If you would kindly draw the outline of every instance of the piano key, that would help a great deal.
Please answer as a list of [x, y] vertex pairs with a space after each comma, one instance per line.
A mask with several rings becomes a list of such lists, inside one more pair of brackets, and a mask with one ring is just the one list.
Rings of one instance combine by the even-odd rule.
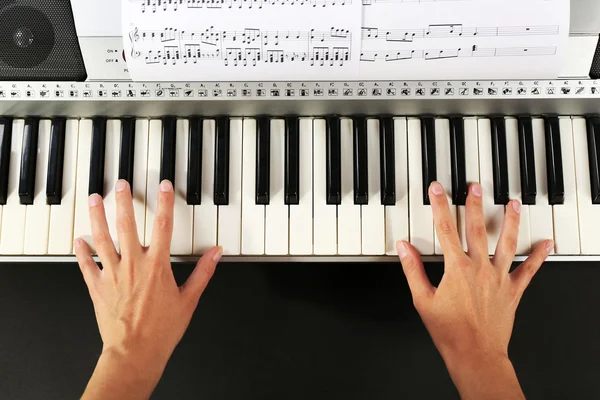
[[[448, 119], [439, 118], [435, 120], [436, 163], [437, 165], [437, 181], [442, 185], [446, 192], [448, 200], [450, 212], [456, 225], [457, 217], [456, 207], [452, 202], [452, 160], [451, 153], [452, 149], [450, 131], [450, 123]], [[434, 225], [435, 254], [442, 255], [443, 251]]]
[[455, 117], [450, 119], [450, 133], [451, 153], [452, 203], [457, 206], [464, 206], [466, 203], [468, 188], [466, 177], [465, 137], [464, 126], [464, 121], [462, 117]]
[[270, 122], [270, 188], [270, 202], [265, 208], [265, 253], [268, 255], [287, 255], [289, 251], [289, 236], [288, 217], [289, 207], [285, 203], [284, 187], [285, 183], [285, 120], [281, 119], [272, 119]]
[[341, 202], [341, 174], [340, 165], [341, 161], [340, 138], [340, 119], [337, 117], [328, 117], [326, 120], [326, 172], [327, 204], [332, 205], [339, 205]]
[[532, 122], [531, 117], [521, 117], [518, 119], [519, 139], [519, 151], [521, 183], [521, 200], [524, 205], [535, 205], [537, 192], [536, 184], [535, 161], [535, 157], [533, 141]]
[[336, 217], [337, 207], [333, 204], [328, 204], [327, 199], [328, 195], [326, 174], [328, 157], [327, 152], [328, 148], [327, 143], [327, 127], [325, 119], [315, 119], [313, 122], [313, 156], [314, 154], [313, 177], [314, 181], [313, 192], [314, 199], [313, 204], [314, 209], [313, 213], [314, 251], [314, 255], [335, 255], [337, 252], [337, 230]]
[[290, 255], [309, 255], [313, 253], [313, 123], [311, 119], [302, 117], [299, 121], [299, 168], [300, 174], [299, 179], [299, 205], [290, 207]]
[[407, 127], [408, 145], [408, 167], [410, 187], [409, 196], [409, 213], [411, 221], [418, 221], [418, 223], [410, 223], [410, 243], [423, 255], [434, 255], [434, 228], [431, 208], [427, 203], [429, 198], [424, 195], [428, 189], [423, 187], [436, 172], [428, 167], [428, 175], [426, 175], [423, 160], [429, 159], [423, 156], [424, 154], [430, 157], [429, 160], [433, 159], [434, 154], [427, 150], [427, 143], [421, 142], [424, 137], [429, 144], [434, 140], [433, 129], [433, 119], [427, 123], [429, 127], [423, 128], [421, 120], [413, 118], [409, 118]]
[[50, 151], [47, 169], [46, 196], [48, 205], [60, 205], [62, 197], [65, 150], [65, 142], [66, 118], [54, 118], [52, 122], [50, 137], [49, 151]]
[[7, 255], [18, 255], [23, 254], [24, 237], [26, 216], [26, 206], [20, 204], [19, 191], [19, 182], [23, 136], [25, 121], [21, 119], [14, 119], [12, 129], [11, 153], [9, 169], [8, 190], [7, 204], [2, 207], [2, 225], [0, 235], [0, 254]]
[[229, 146], [231, 156], [227, 175], [229, 178], [227, 185], [227, 190], [228, 204], [218, 206], [218, 244], [223, 247], [223, 254], [228, 255], [239, 255], [241, 248], [241, 202], [242, 180], [242, 142], [243, 128], [242, 119], [232, 119], [229, 121], [230, 135]]
[[13, 121], [9, 118], [2, 117], [0, 120], [0, 205], [6, 205], [7, 201], [9, 170], [11, 149], [12, 131]]
[[394, 126], [394, 121], [392, 117], [382, 117], [379, 122], [380, 130], [380, 136], [379, 140], [380, 146], [380, 154], [381, 160], [380, 164], [381, 200], [381, 205], [395, 205], [395, 161]]
[[564, 200], [564, 186], [563, 167], [559, 123], [558, 117], [546, 117], [545, 122], [546, 156], [547, 166], [548, 197], [550, 205], [563, 204]]
[[202, 161], [203, 159], [201, 194], [201, 204], [194, 207], [194, 224], [193, 253], [197, 255], [203, 254], [211, 248], [217, 245], [217, 230], [218, 208], [214, 201], [215, 152], [215, 130], [216, 132], [215, 120], [209, 119], [204, 119], [203, 125]]
[[570, 117], [560, 117], [559, 120], [560, 137], [563, 160], [564, 188], [564, 203], [562, 204], [553, 206], [554, 232], [554, 237], [556, 252], [558, 254], [576, 255], [580, 254], [579, 229], [577, 198], [577, 190], [575, 170], [575, 165], [572, 122]]
[[[173, 233], [171, 245], [171, 254], [178, 255], [190, 255], [193, 251], [193, 237], [194, 215], [194, 209], [193, 205], [188, 205], [187, 200], [187, 186], [189, 142], [189, 134], [190, 132], [189, 121], [185, 119], [176, 119], [176, 129], [174, 170], [175, 174], [174, 179], [174, 187], [175, 195], [174, 208]], [[237, 222], [238, 227], [241, 217]], [[232, 232], [234, 227], [232, 223]]]
[[430, 205], [428, 190], [431, 183], [437, 180], [436, 152], [435, 133], [435, 120], [431, 117], [425, 117], [421, 119], [420, 133], [421, 137], [420, 141], [421, 145], [420, 153], [422, 157], [421, 166], [422, 170], [421, 174], [422, 178], [421, 188], [423, 197], [422, 201], [424, 205]]
[[[588, 145], [587, 143], [589, 164], [589, 172], [585, 175], [589, 175], [591, 184], [591, 196], [593, 204], [600, 204], [600, 117], [587, 117], [587, 137]], [[580, 124], [579, 119], [577, 123]]]
[[256, 167], [255, 165], [256, 175], [255, 181], [256, 189], [256, 198], [255, 203], [258, 205], [268, 205], [270, 198], [269, 194], [270, 184], [270, 154], [271, 156], [270, 143], [271, 138], [270, 131], [270, 118], [262, 117], [257, 119], [256, 146]]
[[214, 193], [214, 204], [220, 206], [229, 204], [230, 160], [230, 124], [229, 119], [225, 117], [221, 117], [216, 120], [215, 151], [215, 162]]
[[509, 201], [508, 166], [506, 151], [506, 130], [504, 117], [492, 117], [491, 122], [492, 158], [493, 162], [494, 192], [494, 200], [496, 205], [507, 205]]
[[134, 156], [135, 164], [133, 170], [133, 180], [134, 184], [132, 193], [133, 197], [133, 204], [138, 236], [140, 243], [144, 244], [145, 238], [146, 204], [147, 184], [148, 148], [149, 148], [149, 120], [145, 119], [138, 119], [135, 123], [135, 135]]
[[396, 244], [399, 240], [409, 241], [409, 208], [408, 161], [407, 138], [407, 123], [406, 118], [394, 118], [394, 125], [395, 168], [395, 195], [396, 201], [394, 205], [385, 207], [386, 247], [386, 255], [397, 255]]
[[[465, 146], [465, 176], [467, 187], [471, 184], [475, 183], [479, 183], [480, 179], [479, 160], [479, 144], [478, 123], [476, 118], [464, 118]], [[462, 245], [464, 251], [468, 251], [468, 247], [466, 239], [466, 205], [459, 205], [457, 208], [458, 229]]]
[[298, 117], [287, 117], [285, 123], [286, 128], [285, 135], [285, 204], [288, 205], [299, 205], [299, 182], [300, 176], [299, 162], [300, 158], [299, 147], [299, 121]]
[[135, 157], [136, 123], [133, 118], [123, 118], [121, 122], [121, 133], [119, 155], [119, 160], [118, 179], [122, 180], [126, 180], [129, 184], [132, 191], [134, 186], [134, 167], [136, 162]]
[[120, 163], [121, 137], [122, 125], [120, 120], [114, 119], [107, 119], [106, 124], [105, 152], [103, 192], [104, 194], [104, 203], [105, 213], [110, 235], [116, 250], [120, 252], [120, 246], [117, 229], [117, 215], [116, 194], [115, 185], [119, 179], [120, 171]]
[[81, 238], [86, 241], [95, 254], [95, 248], [91, 236], [91, 226], [89, 218], [89, 209], [88, 205], [89, 189], [89, 182], [91, 167], [91, 160], [92, 142], [94, 121], [90, 119], [82, 119], [79, 123], [79, 128], [76, 163], [77, 163], [76, 173], [75, 194], [74, 228], [73, 233], [74, 238]]
[[[353, 149], [353, 171], [354, 191], [354, 205], [363, 205], [368, 203], [368, 168], [367, 129], [367, 121], [365, 117], [356, 117], [353, 122], [354, 126], [354, 131], [353, 140], [354, 144]], [[347, 166], [342, 159], [342, 179], [344, 179], [344, 173], [348, 173], [344, 170]], [[342, 157], [344, 157], [343, 152], [346, 150], [342, 149]]]
[[[362, 225], [362, 255], [385, 255], [385, 208], [382, 202], [382, 174], [380, 170], [384, 160], [380, 159], [381, 150], [380, 143], [380, 119], [367, 119], [368, 153], [368, 170], [369, 198], [368, 205], [361, 205]], [[390, 200], [393, 185], [388, 182], [385, 187], [388, 191], [388, 200]], [[390, 169], [386, 177], [394, 177]], [[393, 132], [388, 125], [385, 129], [389, 132]], [[386, 145], [392, 143], [388, 143], [392, 140], [388, 138]]]
[[[49, 229], [48, 254], [53, 255], [66, 255], [72, 253], [74, 221], [77, 167], [77, 155], [79, 135], [79, 121], [75, 119], [68, 119], [65, 124], [64, 137], [64, 157], [62, 161], [62, 175], [60, 204], [55, 204], [51, 205]], [[87, 194], [84, 183], [82, 193]], [[84, 173], [84, 182], [88, 175]]]
[[90, 155], [85, 156], [90, 158], [88, 192], [89, 195], [97, 193], [104, 198], [104, 178], [105, 154], [106, 121], [105, 117], [98, 117], [93, 119], [92, 132], [92, 139], [90, 151], [91, 151]]
[[546, 172], [545, 170], [547, 165], [546, 160], [545, 137], [544, 120], [541, 118], [533, 118], [532, 121], [534, 147], [537, 190], [537, 197], [535, 206], [530, 207], [530, 221], [531, 243], [532, 247], [534, 247], [543, 240], [553, 239], [553, 230], [552, 207], [549, 202], [549, 196]]
[[[354, 129], [352, 119], [346, 118], [341, 118], [340, 123], [341, 175], [341, 203], [337, 208], [338, 255], [361, 255], [361, 206], [356, 204], [355, 199], [356, 190], [354, 178], [355, 178], [354, 159], [356, 129]], [[365, 128], [364, 134], [365, 142], [367, 133]], [[366, 173], [367, 165], [362, 166]], [[365, 144], [364, 151], [367, 151], [366, 143]], [[368, 188], [366, 188], [365, 192], [368, 192]], [[364, 162], [366, 162], [366, 153]]]
[[500, 236], [500, 233], [504, 218], [504, 205], [495, 203], [494, 179], [495, 181], [492, 135], [492, 128], [490, 119], [478, 119], [479, 155], [480, 181], [483, 193], [482, 198], [482, 203], [488, 237], [488, 251], [489, 255], [493, 255]]
[[263, 255], [265, 251], [265, 206], [260, 204], [256, 204], [256, 181], [257, 133], [257, 120], [246, 118], [243, 122], [243, 153], [242, 158], [243, 162], [242, 175], [242, 200], [241, 253], [244, 255]]
[[35, 118], [26, 118], [25, 123], [23, 137], [20, 172], [19, 193], [21, 204], [25, 205], [29, 205], [33, 204], [35, 193], [36, 170], [38, 153], [39, 125], [39, 119]]
[[202, 184], [201, 180], [202, 174], [202, 132], [203, 122], [201, 118], [196, 117], [189, 119], [189, 132], [188, 155], [187, 195], [187, 205], [201, 205], [201, 188]]
[[[519, 153], [519, 122], [514, 118], [507, 118], [505, 122], [506, 132], [507, 156], [507, 161], [509, 184], [509, 195], [512, 200], [517, 200], [521, 201], [522, 193], [520, 166], [521, 165]], [[519, 228], [516, 252], [517, 255], [525, 255], [529, 254], [531, 250], [530, 233], [530, 221], [529, 212], [530, 206], [523, 204], [521, 207]]]
[[154, 119], [149, 121], [148, 150], [146, 188], [146, 210], [145, 223], [144, 246], [150, 246], [154, 227], [154, 222], [158, 205], [158, 200], [160, 180], [160, 172], [163, 123], [160, 119]]
[[160, 175], [159, 182], [166, 180], [170, 181], [175, 187], [176, 172], [175, 168], [176, 168], [177, 132], [177, 119], [171, 117], [163, 118], [162, 125], [161, 159], [160, 164]]

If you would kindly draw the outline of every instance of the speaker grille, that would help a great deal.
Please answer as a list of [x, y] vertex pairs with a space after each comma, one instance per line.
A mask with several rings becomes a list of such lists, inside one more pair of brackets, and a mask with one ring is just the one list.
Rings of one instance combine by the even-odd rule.
[[86, 76], [85, 68], [78, 41], [70, 1], [66, 0], [15, 0], [0, 2], [0, 50], [0, 80], [55, 80], [59, 81], [70, 80], [85, 80]]
[[593, 79], [600, 79], [600, 41], [599, 41], [595, 54], [592, 64], [591, 70], [590, 73], [590, 77]]

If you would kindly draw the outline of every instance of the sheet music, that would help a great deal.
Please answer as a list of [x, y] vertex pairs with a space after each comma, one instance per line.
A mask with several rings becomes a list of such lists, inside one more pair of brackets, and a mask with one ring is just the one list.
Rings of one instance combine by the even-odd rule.
[[554, 79], [558, 76], [568, 39], [569, 25], [569, 0], [364, 0], [360, 79], [441, 80], [464, 79]]
[[175, 80], [182, 81], [289, 80], [356, 79], [359, 69], [362, 0], [123, 0], [123, 28], [128, 67], [133, 80], [140, 81]]

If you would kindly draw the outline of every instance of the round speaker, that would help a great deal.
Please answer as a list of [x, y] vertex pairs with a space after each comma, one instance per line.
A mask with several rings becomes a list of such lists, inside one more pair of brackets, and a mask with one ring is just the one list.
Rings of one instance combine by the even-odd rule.
[[52, 25], [48, 18], [40, 11], [32, 7], [24, 6], [14, 6], [6, 9], [0, 13], [0, 60], [12, 67], [17, 68], [31, 68], [36, 66], [45, 61], [53, 50], [55, 43], [55, 33]]

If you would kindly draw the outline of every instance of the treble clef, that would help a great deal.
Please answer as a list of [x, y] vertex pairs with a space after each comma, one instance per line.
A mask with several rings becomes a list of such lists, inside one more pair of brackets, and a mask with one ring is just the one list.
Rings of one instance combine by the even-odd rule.
[[139, 40], [139, 30], [136, 26], [135, 30], [130, 32], [129, 36], [131, 44], [131, 57], [135, 59], [139, 57], [140, 55], [140, 51], [135, 49], [135, 45]]

